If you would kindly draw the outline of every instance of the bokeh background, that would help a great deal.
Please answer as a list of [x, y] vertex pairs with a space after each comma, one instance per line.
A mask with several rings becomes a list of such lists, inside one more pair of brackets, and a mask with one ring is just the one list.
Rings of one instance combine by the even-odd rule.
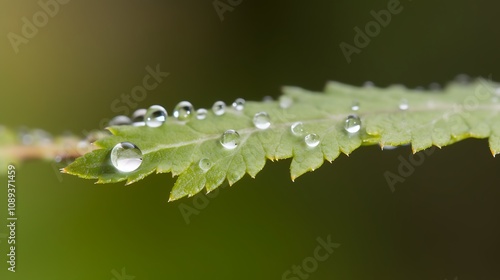
[[[1, 279], [281, 279], [284, 272], [313, 254], [318, 238], [330, 236], [332, 241], [341, 245], [309, 275], [307, 279], [500, 279], [500, 160], [492, 157], [485, 140], [467, 140], [425, 156], [425, 162], [392, 192], [383, 176], [386, 171], [397, 172], [400, 155], [406, 159], [411, 153], [409, 146], [385, 152], [374, 146], [362, 148], [292, 182], [289, 178], [289, 161], [268, 163], [256, 179], [245, 177], [233, 187], [225, 187], [214, 197], [198, 197], [167, 203], [168, 194], [174, 182], [170, 174], [156, 175], [126, 187], [122, 184], [94, 185], [92, 181], [59, 174], [57, 164], [48, 162], [27, 162], [18, 166], [18, 184], [17, 273], [7, 272], [5, 226], [0, 227]], [[8, 38], [10, 32], [21, 34], [24, 16], [30, 20], [41, 8], [37, 1], [2, 0], [0, 6], [0, 123], [14, 129], [23, 126], [45, 129], [55, 135], [69, 131], [78, 135], [99, 127], [100, 122], [115, 115], [110, 104], [142, 83], [148, 65], [171, 74], [137, 106], [163, 105], [170, 111], [180, 100], [189, 100], [198, 107], [209, 107], [218, 98], [230, 102], [237, 97], [259, 101], [265, 95], [278, 96], [282, 85], [293, 85], [320, 91], [329, 79], [360, 86], [368, 79], [380, 87], [398, 83], [411, 87], [426, 86], [434, 82], [444, 84], [460, 73], [500, 80], [499, 1], [401, 1], [402, 11], [348, 63], [339, 48], [341, 42], [353, 44], [354, 27], [363, 27], [372, 19], [371, 10], [387, 9], [388, 0], [352, 1], [243, 1], [219, 17], [211, 1], [69, 1], [16, 52]], [[6, 217], [6, 190], [0, 194], [0, 217], [3, 225]], [[186, 221], [179, 209], [186, 206], [200, 210]]]

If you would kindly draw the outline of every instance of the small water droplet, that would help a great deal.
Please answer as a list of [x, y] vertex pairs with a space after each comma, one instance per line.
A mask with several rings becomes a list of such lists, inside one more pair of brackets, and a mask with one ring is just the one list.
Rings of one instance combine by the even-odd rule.
[[180, 101], [175, 107], [173, 112], [173, 116], [177, 119], [181, 121], [184, 121], [189, 119], [193, 116], [194, 112], [194, 108], [192, 104], [190, 102], [186, 101]]
[[385, 144], [382, 148], [382, 150], [393, 150], [397, 148], [398, 148], [398, 146], [386, 145]]
[[160, 126], [166, 121], [167, 117], [167, 112], [162, 106], [156, 105], [152, 105], [147, 111], [144, 117], [146, 125], [150, 127], [158, 127]]
[[370, 81], [365, 81], [363, 85], [363, 86], [367, 88], [371, 88], [375, 86], [374, 82]]
[[353, 133], [357, 133], [361, 128], [361, 121], [359, 117], [355, 115], [350, 115], [346, 118], [344, 127], [347, 132], [352, 134]]
[[399, 109], [404, 111], [409, 109], [409, 105], [407, 100], [406, 99], [402, 99], [400, 102], [399, 107]]
[[137, 146], [132, 143], [128, 142], [122, 142], [115, 145], [112, 150], [110, 155], [113, 166], [118, 170], [122, 172], [129, 172], [134, 171], [138, 169], [142, 162], [142, 152]]
[[196, 111], [196, 117], [198, 120], [202, 120], [206, 119], [208, 112], [206, 109], [202, 108], [201, 108]]
[[307, 134], [304, 139], [305, 142], [307, 146], [312, 148], [318, 146], [318, 145], [320, 142], [320, 138], [317, 134], [313, 133], [309, 134]]
[[138, 109], [133, 113], [132, 118], [132, 125], [135, 126], [145, 126], [145, 120], [144, 118], [147, 111], [148, 110], [144, 109], [140, 108], [142, 109]]
[[262, 100], [264, 101], [262, 102], [272, 102], [274, 100], [273, 97], [268, 95], [269, 96], [264, 96]]
[[253, 120], [254, 125], [259, 129], [264, 129], [262, 130], [269, 128], [271, 124], [269, 115], [265, 112], [259, 112], [254, 115]]
[[123, 115], [119, 115], [114, 117], [109, 121], [109, 126], [114, 126], [129, 125], [132, 123], [131, 119], [128, 117]]
[[226, 130], [222, 135], [220, 139], [220, 142], [223, 147], [230, 150], [234, 149], [239, 145], [240, 141], [240, 136], [238, 132], [234, 130]]
[[226, 104], [222, 101], [217, 101], [213, 104], [212, 109], [213, 113], [218, 116], [220, 116], [224, 114], [225, 112]]
[[199, 165], [200, 169], [201, 169], [205, 172], [209, 170], [210, 169], [212, 165], [211, 161], [207, 158], [204, 158], [199, 161]]
[[293, 104], [293, 99], [290, 97], [285, 95], [281, 95], [279, 99], [279, 104], [282, 109], [286, 109], [292, 106]]
[[351, 106], [351, 110], [354, 111], [358, 111], [360, 108], [359, 103], [358, 101], [354, 101]]
[[232, 106], [235, 110], [240, 111], [242, 111], [244, 109], [245, 101], [243, 98], [237, 98], [232, 104]]
[[302, 122], [296, 122], [292, 124], [290, 128], [292, 133], [296, 136], [303, 136], [305, 134], [305, 130]]

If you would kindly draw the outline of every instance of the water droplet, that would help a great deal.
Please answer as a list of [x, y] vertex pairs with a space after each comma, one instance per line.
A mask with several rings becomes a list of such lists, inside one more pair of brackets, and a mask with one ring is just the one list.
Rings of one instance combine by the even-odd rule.
[[367, 88], [371, 88], [375, 86], [374, 82], [370, 81], [365, 81], [363, 85], [363, 86]]
[[217, 101], [213, 104], [212, 109], [213, 113], [218, 116], [220, 116], [224, 114], [225, 112], [226, 104], [222, 101]]
[[226, 130], [222, 135], [220, 139], [220, 142], [224, 148], [232, 150], [233, 149], [234, 149], [239, 145], [240, 141], [240, 136], [238, 132], [234, 130]]
[[232, 104], [232, 106], [235, 110], [240, 111], [242, 111], [244, 108], [245, 100], [242, 98], [237, 98]]
[[385, 145], [381, 148], [384, 150], [393, 150], [399, 147], [390, 145]]
[[201, 108], [196, 111], [196, 117], [198, 120], [202, 120], [206, 119], [208, 112], [206, 109], [202, 108]]
[[194, 108], [192, 104], [190, 102], [186, 101], [182, 101], [176, 105], [173, 112], [173, 116], [177, 119], [181, 121], [184, 121], [189, 119], [193, 116], [194, 112]]
[[205, 172], [209, 170], [210, 169], [212, 165], [211, 161], [207, 158], [204, 158], [199, 161], [199, 165], [200, 169], [201, 169]]
[[344, 127], [345, 129], [348, 133], [357, 133], [361, 128], [361, 121], [359, 117], [355, 115], [350, 115], [346, 118]]
[[293, 99], [290, 97], [285, 95], [281, 95], [279, 99], [279, 104], [282, 109], [286, 109], [292, 106], [293, 102]]
[[296, 136], [303, 136], [305, 134], [305, 130], [302, 122], [296, 122], [292, 124], [290, 128], [292, 133]]
[[268, 95], [269, 96], [264, 96], [263, 98], [263, 102], [272, 102], [274, 100], [273, 97]]
[[407, 100], [406, 99], [402, 99], [400, 102], [399, 107], [399, 109], [404, 111], [409, 109], [409, 105]]
[[354, 101], [351, 107], [351, 110], [354, 111], [358, 111], [360, 108], [359, 103], [358, 101]]
[[131, 119], [128, 117], [123, 115], [119, 115], [114, 117], [109, 121], [109, 126], [114, 126], [129, 125], [132, 123]]
[[271, 124], [269, 115], [265, 112], [259, 112], [254, 115], [253, 122], [256, 128], [257, 127], [259, 129], [268, 129]]
[[148, 110], [144, 109], [140, 108], [142, 109], [138, 109], [133, 113], [132, 118], [132, 125], [135, 126], [145, 126], [144, 118], [147, 111]]
[[138, 169], [142, 162], [142, 152], [137, 146], [132, 143], [128, 142], [123, 142], [116, 144], [113, 148], [111, 152], [111, 161], [114, 167], [118, 170], [122, 172], [129, 172], [134, 171]]
[[160, 126], [166, 121], [167, 117], [167, 112], [162, 106], [156, 105], [152, 105], [147, 111], [144, 117], [146, 125], [150, 127], [158, 127]]
[[312, 133], [305, 136], [304, 140], [307, 146], [312, 148], [318, 146], [319, 142], [320, 144], [320, 139], [318, 135], [314, 133]]

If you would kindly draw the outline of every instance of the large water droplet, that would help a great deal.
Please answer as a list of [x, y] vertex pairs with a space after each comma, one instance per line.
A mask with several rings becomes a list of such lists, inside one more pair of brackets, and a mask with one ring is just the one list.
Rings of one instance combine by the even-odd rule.
[[205, 172], [209, 170], [210, 169], [212, 165], [211, 161], [207, 158], [204, 158], [200, 160], [198, 166], [199, 164], [200, 169], [201, 169]]
[[138, 169], [142, 162], [142, 152], [137, 146], [132, 143], [128, 142], [123, 142], [116, 144], [113, 148], [111, 152], [111, 161], [114, 167], [118, 170], [122, 172], [130, 172]]
[[167, 112], [162, 106], [156, 105], [152, 105], [147, 111], [144, 117], [145, 123], [147, 126], [152, 127], [158, 127], [160, 126], [166, 121], [167, 117]]
[[279, 99], [279, 104], [282, 109], [286, 109], [292, 106], [293, 104], [293, 99], [290, 97], [285, 95], [281, 95]]
[[259, 129], [265, 129], [269, 128], [271, 124], [269, 115], [265, 112], [259, 112], [254, 115], [253, 122], [256, 128], [257, 127]]
[[226, 130], [222, 135], [220, 139], [220, 142], [223, 147], [230, 150], [234, 149], [239, 145], [240, 141], [240, 136], [238, 132], [234, 130]]
[[218, 116], [220, 116], [224, 114], [225, 112], [226, 104], [222, 101], [217, 101], [213, 104], [212, 109], [213, 113]]
[[358, 101], [354, 101], [351, 106], [351, 110], [354, 111], [358, 111], [360, 108], [359, 103]]
[[409, 105], [407, 100], [406, 99], [402, 99], [400, 102], [399, 107], [399, 109], [404, 111], [409, 109]]
[[305, 130], [302, 122], [294, 122], [290, 127], [292, 133], [296, 136], [303, 136], [305, 134]]
[[244, 108], [245, 100], [242, 98], [237, 98], [232, 104], [232, 106], [235, 110], [240, 111], [242, 111]]
[[138, 109], [133, 113], [132, 118], [132, 125], [135, 126], [145, 126], [145, 120], [144, 118], [147, 111], [148, 110], [144, 109], [140, 108], [142, 109]]
[[350, 115], [346, 118], [344, 127], [345, 129], [348, 133], [357, 133], [361, 128], [361, 121], [359, 117], [355, 115]]
[[186, 101], [182, 101], [176, 105], [173, 112], [173, 116], [177, 119], [181, 121], [184, 121], [189, 119], [193, 116], [194, 112], [194, 108], [192, 104], [190, 102]]
[[201, 108], [196, 111], [196, 117], [198, 120], [202, 120], [206, 119], [208, 112], [206, 109], [202, 108]]
[[317, 134], [313, 133], [309, 134], [307, 134], [304, 139], [305, 142], [307, 146], [312, 148], [318, 146], [318, 145], [320, 142], [320, 138]]
[[109, 126], [114, 126], [129, 125], [132, 123], [131, 119], [128, 117], [123, 115], [119, 115], [114, 117], [109, 121]]

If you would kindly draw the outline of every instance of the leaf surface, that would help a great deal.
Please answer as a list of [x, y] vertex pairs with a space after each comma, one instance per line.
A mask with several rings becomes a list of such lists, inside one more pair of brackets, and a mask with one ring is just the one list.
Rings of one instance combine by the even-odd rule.
[[[451, 83], [442, 91], [411, 90], [401, 86], [393, 86], [386, 88], [350, 86], [336, 82], [330, 82], [323, 93], [317, 93], [294, 87], [285, 87], [280, 101], [262, 102], [246, 102], [243, 112], [228, 108], [223, 116], [217, 116], [210, 111], [205, 120], [192, 119], [184, 123], [171, 117], [159, 128], [128, 126], [117, 126], [109, 128], [112, 135], [96, 142], [98, 149], [79, 158], [62, 171], [88, 179], [97, 179], [98, 184], [125, 181], [129, 184], [137, 181], [154, 172], [159, 173], [169, 172], [178, 178], [171, 192], [170, 201], [186, 196], [191, 196], [203, 190], [212, 191], [227, 180], [231, 186], [246, 174], [255, 177], [264, 167], [267, 159], [274, 160], [292, 158], [290, 172], [292, 180], [307, 172], [319, 168], [325, 160], [332, 162], [342, 153], [348, 155], [363, 145], [397, 146], [411, 144], [414, 153], [434, 146], [442, 147], [467, 138], [489, 138], [489, 145], [493, 156], [500, 152], [500, 94], [498, 84], [480, 79], [472, 83]], [[115, 145], [124, 141], [134, 143], [143, 152], [142, 163], [137, 170], [127, 173], [117, 171], [110, 162], [110, 152]], [[220, 144], [221, 135], [228, 129], [235, 129], [240, 135], [238, 147], [229, 151]], [[269, 113], [271, 124], [268, 129], [258, 129], [253, 122], [254, 115], [259, 112]], [[345, 128], [348, 115], [358, 115], [362, 127], [357, 133], [350, 133]], [[312, 147], [306, 144], [305, 138], [306, 134], [316, 134], [319, 138], [319, 145]], [[304, 133], [300, 135], [293, 134], [290, 127], [297, 122], [303, 123]], [[200, 166], [200, 160], [209, 161], [209, 166]], [[289, 107], [283, 106], [290, 98], [293, 104]], [[359, 105], [359, 109], [354, 111], [352, 105]]]

